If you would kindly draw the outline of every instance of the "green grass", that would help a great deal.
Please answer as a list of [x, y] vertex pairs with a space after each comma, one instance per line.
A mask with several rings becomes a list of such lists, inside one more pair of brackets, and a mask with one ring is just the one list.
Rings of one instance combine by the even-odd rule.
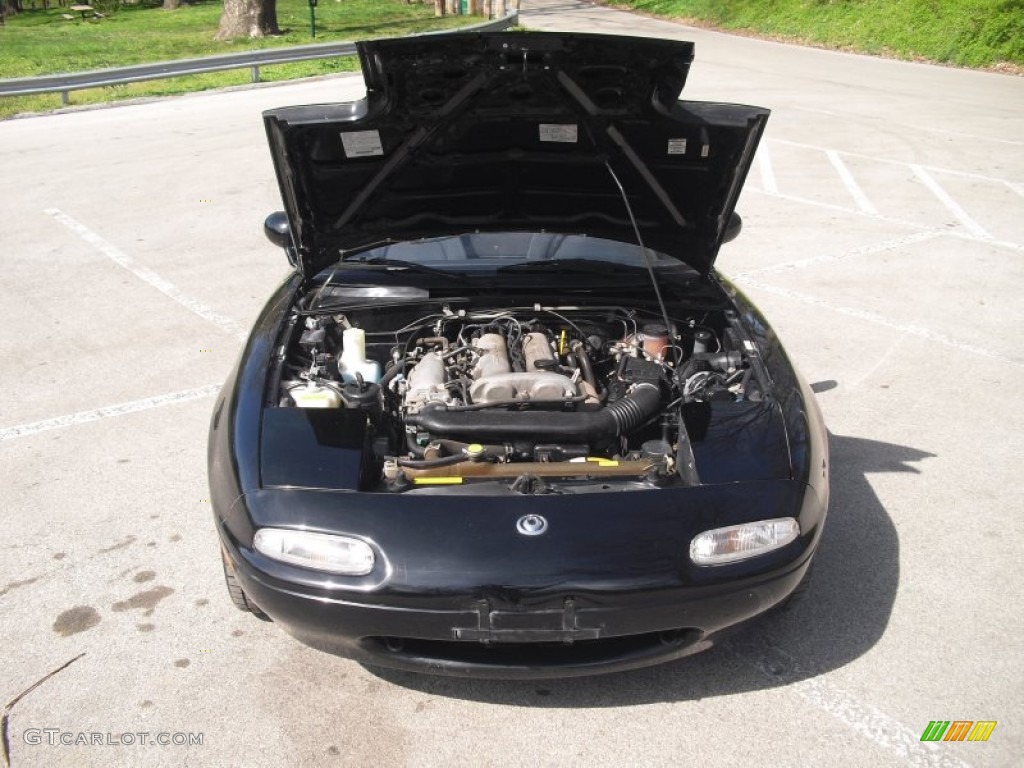
[[[0, 31], [0, 79], [81, 71], [255, 49], [408, 34], [478, 22], [480, 18], [459, 16], [436, 19], [431, 2], [409, 4], [404, 0], [324, 0], [316, 7], [317, 37], [311, 40], [308, 0], [277, 0], [278, 23], [284, 35], [256, 40], [213, 41], [223, 4], [214, 0], [199, 0], [171, 12], [145, 4], [115, 6], [115, 0], [99, 0], [91, 4], [107, 16], [96, 21], [64, 20], [61, 13], [74, 13], [56, 5], [45, 11], [40, 7], [8, 18]], [[71, 92], [70, 102], [77, 105], [144, 96], [166, 95], [249, 83], [248, 69]], [[358, 61], [354, 56], [259, 68], [262, 80], [271, 81], [358, 70]], [[27, 111], [43, 111], [60, 107], [59, 94], [0, 98], [0, 118]]]
[[685, 19], [729, 30], [746, 31], [848, 50], [971, 67], [1024, 66], [1024, 0], [610, 0], [609, 4], [628, 7], [657, 15]]

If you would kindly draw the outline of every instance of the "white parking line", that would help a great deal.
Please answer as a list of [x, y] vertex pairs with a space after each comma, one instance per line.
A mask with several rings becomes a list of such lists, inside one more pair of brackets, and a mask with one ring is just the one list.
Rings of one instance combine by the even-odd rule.
[[844, 185], [855, 201], [858, 207], [866, 213], [873, 215], [878, 215], [878, 211], [871, 201], [866, 196], [837, 152], [833, 150], [827, 150], [826, 155], [840, 177]]
[[[796, 693], [812, 705], [835, 717], [845, 725], [878, 746], [898, 755], [910, 765], [915, 766], [947, 768], [969, 768], [969, 764], [941, 749], [939, 745], [920, 741], [920, 734], [910, 730], [900, 722], [873, 706], [859, 700], [847, 691], [831, 683], [823, 675], [803, 679], [788, 685], [786, 689]], [[776, 648], [769, 647], [755, 649], [748, 646], [729, 643], [729, 649], [738, 659], [754, 668], [767, 678], [775, 682], [783, 682], [788, 678], [802, 674], [797, 663], [787, 654]]]
[[[904, 219], [878, 214], [872, 215], [851, 206], [845, 206], [781, 192], [769, 193], [764, 190], [746, 184], [745, 189], [766, 194], [780, 199], [844, 213], [867, 217], [885, 222], [908, 227], [916, 230], [933, 231], [923, 224]], [[960, 235], [971, 240], [977, 239], [965, 234]], [[944, 234], [956, 235], [956, 232], [944, 232]]]
[[758, 161], [762, 182], [762, 188], [764, 192], [774, 195], [778, 195], [779, 191], [773, 169], [771, 163], [770, 154], [766, 143], [762, 142], [759, 146], [756, 155]]
[[70, 414], [50, 419], [12, 427], [0, 429], [0, 441], [10, 440], [35, 434], [46, 431], [100, 420], [211, 396], [219, 392], [220, 384], [201, 387], [152, 397]]
[[817, 297], [743, 277], [735, 280], [743, 285], [811, 305], [821, 307], [843, 315], [851, 317], [906, 334], [919, 337], [954, 349], [994, 360], [1017, 367], [1024, 367], [1024, 362], [1010, 358], [1003, 354], [980, 346], [976, 343], [963, 341], [921, 326], [896, 322], [874, 312], [835, 304]]
[[234, 320], [218, 313], [182, 291], [153, 271], [136, 263], [132, 258], [83, 224], [56, 208], [48, 208], [44, 212], [51, 216], [120, 266], [129, 271], [137, 277], [190, 311], [244, 342], [247, 336], [242, 327]]
[[840, 261], [857, 257], [893, 250], [935, 238], [945, 234], [940, 231], [931, 230], [900, 237], [878, 243], [868, 245], [837, 254], [825, 254], [773, 265], [736, 274], [731, 279], [742, 279], [754, 276], [811, 266], [822, 263]]
[[[935, 231], [920, 223], [894, 217], [882, 215], [872, 215], [852, 207], [847, 207], [790, 194], [780, 193], [774, 193], [769, 195], [779, 199], [853, 215], [863, 216], [889, 223], [908, 227], [920, 231], [934, 232]], [[942, 236], [954, 237], [973, 242], [982, 242], [989, 246], [1004, 248], [1024, 253], [1024, 244], [1009, 241], [986, 238], [980, 238], [968, 232], [951, 229], [941, 231]], [[763, 190], [748, 184], [745, 189], [755, 193], [770, 194]]]
[[[1009, 180], [970, 172], [933, 166], [925, 164], [917, 164], [918, 166], [932, 172], [957, 176], [999, 184], [1010, 183]], [[908, 167], [912, 167], [916, 164], [903, 161], [844, 150], [837, 150], [840, 154], [879, 163]], [[818, 145], [773, 137], [770, 141], [800, 148], [815, 150], [821, 152], [827, 152], [830, 148]]]
[[989, 240], [993, 239], [989, 233], [968, 215], [964, 209], [955, 201], [949, 195], [922, 166], [911, 163], [910, 167], [914, 173], [925, 185], [961, 223], [971, 233], [977, 238], [983, 240]]
[[[910, 128], [916, 132], [926, 131], [970, 139], [975, 141], [990, 142], [1015, 146], [1024, 146], [1024, 141], [997, 138], [989, 136], [982, 136], [975, 134], [943, 128], [932, 125], [918, 125], [885, 119], [880, 121], [887, 127], [898, 126]], [[843, 112], [793, 105], [791, 109], [799, 111], [836, 117], [848, 121], [852, 118], [858, 120], [869, 119], [864, 113]]]

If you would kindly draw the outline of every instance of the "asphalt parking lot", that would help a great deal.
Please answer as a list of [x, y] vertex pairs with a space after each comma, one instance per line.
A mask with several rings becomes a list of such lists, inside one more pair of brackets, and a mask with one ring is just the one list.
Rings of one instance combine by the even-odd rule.
[[[691, 39], [698, 45], [686, 97], [760, 104], [774, 112], [742, 200], [744, 234], [720, 254], [719, 264], [765, 311], [818, 395], [832, 435], [832, 506], [811, 589], [802, 602], [701, 656], [643, 671], [566, 682], [475, 682], [378, 673], [303, 647], [274, 627], [234, 610], [224, 588], [206, 487], [206, 430], [215, 392], [240, 351], [240, 340], [288, 266], [261, 234], [262, 217], [280, 206], [259, 112], [268, 107], [359, 97], [361, 78], [341, 77], [0, 122], [0, 196], [6, 216], [0, 234], [0, 360], [0, 475], [0, 575], [0, 705], [75, 658], [9, 709], [10, 760], [13, 766], [162, 765], [754, 765], [1019, 765], [1024, 742], [1023, 512], [1015, 457], [1024, 456], [1024, 134], [1024, 78], [886, 61], [721, 35], [565, 0], [525, 0], [521, 19], [532, 28], [619, 32]], [[919, 739], [930, 720], [997, 721], [987, 743], [923, 743]], [[60, 744], [64, 734], [99, 733], [103, 744]]]

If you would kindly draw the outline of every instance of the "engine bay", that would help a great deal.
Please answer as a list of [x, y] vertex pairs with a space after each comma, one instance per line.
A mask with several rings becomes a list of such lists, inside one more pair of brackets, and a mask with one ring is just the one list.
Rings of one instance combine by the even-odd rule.
[[352, 412], [350, 420], [362, 434], [359, 491], [457, 493], [456, 486], [493, 482], [519, 493], [582, 492], [589, 490], [621, 490], [700, 484], [692, 452], [692, 425], [712, 404], [762, 401], [768, 396], [768, 378], [734, 310], [661, 313], [655, 309], [618, 306], [482, 306], [456, 303], [394, 302], [386, 309], [361, 305], [306, 309], [300, 303], [289, 317], [272, 373], [267, 406], [272, 408], [339, 409]]

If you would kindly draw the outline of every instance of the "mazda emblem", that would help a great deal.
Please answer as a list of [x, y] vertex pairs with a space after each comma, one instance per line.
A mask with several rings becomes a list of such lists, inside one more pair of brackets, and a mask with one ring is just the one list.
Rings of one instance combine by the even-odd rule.
[[546, 519], [540, 515], [530, 514], [519, 518], [516, 524], [517, 531], [523, 535], [532, 536], [536, 536], [542, 534], [547, 530], [548, 524]]

